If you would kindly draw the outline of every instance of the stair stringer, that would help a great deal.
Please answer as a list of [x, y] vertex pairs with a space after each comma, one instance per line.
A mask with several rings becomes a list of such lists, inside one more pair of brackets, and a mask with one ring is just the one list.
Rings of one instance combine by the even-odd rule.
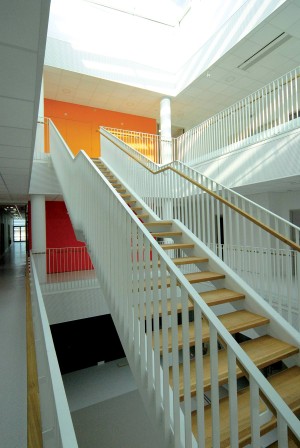
[[149, 214], [149, 217], [151, 221], [158, 221], [162, 220], [160, 218], [143, 200], [126, 182], [120, 175], [121, 174], [117, 173], [106, 161], [104, 163], [111, 172], [120, 182], [124, 187], [136, 200], [138, 204], [139, 205], [143, 208], [146, 213]]
[[[251, 312], [262, 315], [270, 319], [268, 334], [274, 337], [279, 338], [288, 343], [296, 346], [300, 348], [300, 334], [277, 312], [243, 280], [200, 240], [183, 224], [177, 220], [172, 220], [173, 224], [172, 230], [182, 230], [182, 241], [185, 243], [192, 243], [195, 245], [194, 254], [197, 256], [205, 256], [209, 257], [208, 266], [210, 270], [225, 274], [225, 279], [222, 281], [225, 287], [245, 294], [244, 305], [244, 309]], [[300, 365], [300, 355], [297, 355], [297, 365]], [[259, 330], [251, 330], [256, 332], [260, 334]]]

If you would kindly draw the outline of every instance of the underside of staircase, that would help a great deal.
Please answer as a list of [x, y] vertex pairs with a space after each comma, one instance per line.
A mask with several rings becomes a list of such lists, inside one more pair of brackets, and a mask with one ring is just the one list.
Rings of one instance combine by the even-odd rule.
[[[93, 159], [94, 163], [148, 230], [166, 252], [177, 267], [183, 270], [186, 280], [192, 284], [203, 301], [212, 308], [218, 318], [248, 356], [262, 372], [272, 386], [280, 395], [297, 417], [300, 413], [300, 386], [299, 347], [277, 337], [270, 329], [270, 317], [251, 311], [251, 307], [247, 306], [246, 297], [242, 291], [229, 288], [225, 273], [211, 270], [209, 257], [200, 253], [195, 244], [181, 228], [173, 221], [154, 220], [141, 202], [129, 192], [119, 180], [100, 159]], [[220, 393], [220, 447], [230, 447], [230, 432], [228, 386], [229, 370], [227, 352], [222, 340], [218, 340], [218, 378]], [[238, 429], [240, 447], [251, 445], [251, 434], [250, 393], [247, 377], [242, 366], [237, 366], [236, 371], [238, 394], [238, 414], [235, 419]], [[203, 358], [205, 413], [205, 447], [213, 447], [212, 434], [213, 425], [211, 407], [211, 366], [208, 322], [204, 319], [202, 323]], [[190, 387], [190, 392], [194, 405], [192, 416], [192, 430], [196, 438], [198, 437], [197, 425], [196, 386], [195, 333], [193, 302], [189, 301]], [[276, 416], [272, 415], [267, 421], [261, 424], [261, 435], [270, 434], [277, 426]], [[180, 400], [184, 401], [184, 369], [181, 364], [179, 371]], [[182, 350], [183, 346], [181, 325], [178, 329], [178, 352]], [[180, 297], [176, 297], [179, 323], [181, 318], [182, 308]], [[300, 446], [300, 442], [290, 436], [289, 447]], [[172, 336], [169, 330], [168, 341], [168, 351], [172, 354]], [[261, 414], [267, 408], [262, 396], [259, 403]], [[170, 297], [167, 304], [167, 312], [171, 314], [171, 304], [175, 297]], [[173, 372], [170, 366], [169, 373], [170, 386], [173, 387]], [[277, 447], [276, 443], [270, 439], [271, 447]], [[159, 279], [156, 288], [162, 287]], [[161, 329], [161, 351], [163, 350]], [[159, 316], [163, 312], [160, 305]], [[146, 313], [141, 312], [141, 318]]]

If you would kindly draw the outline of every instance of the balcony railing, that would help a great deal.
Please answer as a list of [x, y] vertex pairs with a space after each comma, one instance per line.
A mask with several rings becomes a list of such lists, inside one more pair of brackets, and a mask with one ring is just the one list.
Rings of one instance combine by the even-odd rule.
[[141, 132], [120, 129], [105, 127], [106, 130], [128, 145], [133, 148], [152, 161], [159, 164], [163, 163], [162, 159], [162, 155], [163, 151], [166, 146], [171, 146], [172, 150], [172, 160], [175, 160], [177, 157], [177, 145], [175, 137], [170, 140], [163, 139], [160, 135], [149, 134]]
[[43, 448], [78, 448], [78, 446], [67, 400], [60, 371], [52, 337], [42, 294], [38, 278], [35, 261], [35, 256], [31, 254], [31, 295], [33, 314], [33, 319], [37, 358], [37, 364], [39, 383], [39, 390], [42, 424]]
[[[300, 88], [299, 84], [300, 74], [300, 66], [282, 76], [262, 88], [215, 115], [178, 137], [172, 140], [172, 161], [179, 160], [190, 165], [203, 162], [232, 152], [242, 148], [282, 134], [300, 127]], [[155, 135], [119, 129], [105, 128], [112, 134], [154, 162], [162, 164], [162, 154], [164, 142], [159, 135]]]
[[46, 252], [46, 256], [47, 274], [51, 274], [71, 272], [77, 272], [94, 270], [94, 268], [86, 247], [85, 245], [80, 247], [73, 247], [51, 248], [47, 248]]
[[283, 76], [275, 80], [228, 108], [215, 115], [177, 138], [178, 152], [178, 159], [188, 164], [193, 164], [214, 158], [262, 141], [300, 127], [300, 116], [299, 85], [300, 67], [298, 67]]

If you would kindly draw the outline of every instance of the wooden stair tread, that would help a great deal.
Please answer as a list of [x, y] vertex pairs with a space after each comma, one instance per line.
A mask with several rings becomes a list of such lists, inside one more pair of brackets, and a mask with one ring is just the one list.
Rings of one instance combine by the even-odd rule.
[[165, 226], [169, 226], [172, 225], [172, 221], [153, 221], [143, 224], [147, 227]]
[[142, 219], [146, 218], [150, 215], [146, 213], [142, 213], [144, 214], [139, 214], [135, 215], [138, 217], [136, 218]]
[[[172, 308], [172, 303], [171, 299], [167, 299], [167, 312], [170, 316]], [[163, 308], [161, 300], [159, 300], [158, 307], [159, 318], [160, 317], [161, 317], [163, 313]], [[179, 313], [179, 315], [182, 311], [182, 303], [180, 302], [180, 298], [178, 298], [178, 302], [176, 305], [177, 309], [177, 313]], [[194, 306], [192, 301], [190, 299], [188, 302], [188, 310], [191, 311], [194, 309]], [[152, 301], [150, 306], [151, 308], [151, 314], [153, 317], [154, 313], [154, 305]], [[144, 316], [146, 316], [146, 304], [144, 307]]]
[[[218, 316], [219, 319], [226, 328], [231, 334], [244, 331], [253, 328], [264, 325], [269, 323], [269, 319], [259, 315], [249, 312], [245, 310], [240, 310]], [[202, 336], [203, 342], [209, 342], [209, 326], [206, 320], [203, 320], [202, 325]], [[189, 323], [189, 338], [190, 346], [195, 345], [194, 322]], [[182, 334], [182, 326], [178, 324], [178, 349], [182, 349], [183, 345]], [[168, 330], [168, 350], [172, 352], [172, 330], [170, 327]], [[160, 348], [162, 351], [162, 333], [160, 330]]]
[[126, 193], [128, 194], [120, 194], [120, 196], [124, 199], [131, 198], [132, 196], [133, 195]]
[[201, 292], [200, 294], [201, 298], [205, 301], [207, 305], [212, 306], [225, 303], [231, 302], [237, 300], [244, 299], [246, 295], [224, 288], [220, 288], [222, 289], [211, 290], [213, 291]]
[[209, 271], [202, 271], [200, 272], [190, 273], [185, 275], [186, 279], [192, 284], [195, 283], [208, 281], [217, 280], [225, 278], [225, 275], [223, 274], [218, 273]]
[[134, 211], [139, 211], [143, 209], [141, 206], [137, 206], [135, 207], [131, 207], [131, 210]]
[[[240, 345], [246, 353], [256, 365], [260, 369], [261, 369], [283, 359], [293, 355], [299, 352], [298, 348], [278, 339], [274, 338], [268, 334], [255, 339], [249, 340], [241, 343]], [[227, 351], [223, 349], [218, 351], [218, 376], [220, 385], [227, 383], [228, 377], [228, 368]], [[210, 355], [203, 356], [204, 384], [204, 390], [210, 389]], [[192, 360], [190, 364], [190, 370], [191, 392], [192, 396], [196, 394], [196, 369], [195, 360]], [[179, 373], [180, 381], [179, 386], [181, 398], [183, 400], [183, 366], [180, 365]], [[242, 371], [237, 365], [236, 372], [238, 378], [244, 376]], [[172, 380], [172, 368], [170, 368], [170, 377]], [[172, 386], [172, 381], [170, 383]]]
[[[192, 284], [197, 283], [209, 281], [222, 279], [225, 278], [225, 275], [209, 271], [200, 271], [202, 272], [197, 272], [186, 274], [184, 274], [185, 278]], [[170, 277], [166, 277], [166, 287], [170, 287], [171, 283], [171, 281]], [[161, 289], [162, 285], [161, 279], [159, 277], [157, 284], [158, 289]], [[150, 282], [151, 289], [153, 289], [153, 282], [151, 279]], [[146, 282], [145, 284], [145, 289], [146, 287]]]
[[192, 256], [188, 256], [190, 257], [185, 257], [173, 258], [172, 260], [175, 265], [181, 265], [192, 264], [196, 264], [201, 263], [208, 262], [208, 258]]
[[[268, 378], [269, 382], [275, 389], [293, 412], [297, 413], [300, 409], [300, 367], [294, 366]], [[250, 390], [247, 388], [238, 393], [238, 407], [239, 411], [236, 417], [239, 428], [239, 447], [245, 446], [251, 442], [250, 409]], [[229, 399], [227, 397], [220, 400], [220, 436], [221, 439], [220, 448], [230, 448], [230, 426]], [[206, 441], [205, 446], [212, 447], [212, 433], [211, 435], [212, 423], [211, 406], [205, 406], [205, 426], [206, 432], [205, 436]], [[261, 435], [265, 434], [276, 427], [276, 418], [273, 416], [269, 421], [261, 426]], [[192, 414], [192, 431], [197, 435], [197, 415], [195, 410]], [[260, 399], [260, 412], [266, 411], [266, 404]]]
[[172, 244], [163, 244], [162, 243], [161, 248], [165, 250], [185, 249], [189, 249], [194, 248], [194, 244], [190, 243], [176, 243]]
[[182, 232], [180, 231], [164, 231], [162, 232], [151, 232], [151, 235], [156, 238], [158, 237], [161, 238], [166, 238], [171, 237], [169, 238], [182, 236]]

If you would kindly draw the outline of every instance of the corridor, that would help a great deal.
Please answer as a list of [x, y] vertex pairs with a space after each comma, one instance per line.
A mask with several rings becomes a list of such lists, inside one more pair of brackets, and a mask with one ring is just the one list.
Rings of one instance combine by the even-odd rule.
[[1, 448], [25, 448], [27, 444], [27, 384], [26, 361], [26, 302], [25, 279], [26, 248], [24, 243], [14, 243], [5, 254], [1, 256], [0, 261], [0, 355], [1, 359], [0, 368], [0, 394], [1, 398], [0, 411], [0, 422]]

